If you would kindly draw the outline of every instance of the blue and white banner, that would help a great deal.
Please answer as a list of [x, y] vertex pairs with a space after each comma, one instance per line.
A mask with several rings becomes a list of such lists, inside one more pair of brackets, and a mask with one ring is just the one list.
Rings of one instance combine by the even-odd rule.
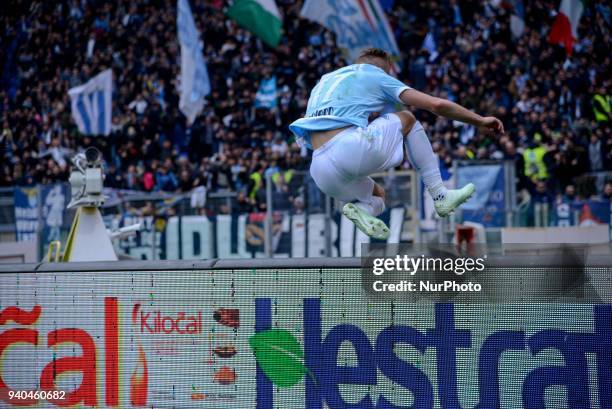
[[430, 62], [435, 61], [439, 54], [437, 50], [437, 44], [435, 38], [435, 37], [432, 31], [429, 31], [426, 36], [423, 42], [422, 48], [428, 51], [429, 53], [429, 60]]
[[180, 97], [179, 106], [182, 113], [187, 117], [189, 126], [194, 122], [195, 118], [203, 109], [205, 96], [209, 94], [211, 89], [209, 77], [204, 59], [202, 54], [203, 46], [200, 40], [200, 36], [195, 24], [188, 0], [178, 0], [177, 30], [181, 49], [181, 68], [179, 90]]
[[554, 226], [562, 227], [573, 226], [580, 226], [584, 227], [602, 224], [609, 224], [612, 232], [612, 206], [610, 200], [588, 199], [590, 200], [568, 202], [566, 201], [560, 201], [554, 205]]
[[383, 49], [395, 56], [400, 54], [392, 31], [388, 23], [387, 18], [378, 1], [364, 0], [306, 0], [301, 11], [301, 17], [317, 22], [336, 34], [339, 46], [348, 49], [350, 57], [353, 61], [364, 48], [375, 47]]
[[[174, 216], [167, 219], [126, 215], [119, 218], [106, 215], [105, 222], [111, 231], [140, 222], [143, 227], [136, 235], [114, 242], [116, 252], [138, 259], [165, 259], [169, 260], [223, 258], [257, 258], [266, 256], [264, 251], [265, 233], [264, 224], [266, 213], [249, 213], [251, 214], [206, 216]], [[324, 257], [326, 248], [325, 237], [325, 214], [320, 213], [291, 215], [283, 212], [273, 214], [272, 243], [274, 257]], [[355, 228], [354, 224], [338, 212], [334, 216], [330, 225], [330, 240], [332, 257], [360, 257], [362, 243], [371, 243], [370, 238]], [[389, 226], [391, 231], [388, 243], [400, 243], [405, 215], [405, 207], [396, 207], [385, 210], [379, 217]]]
[[70, 89], [69, 93], [71, 100], [72, 116], [80, 132], [87, 135], [107, 135], [111, 133], [112, 110], [112, 95], [113, 79], [112, 70], [107, 69], [94, 77], [84, 84], [78, 86]]
[[38, 187], [15, 187], [14, 190], [15, 227], [17, 241], [36, 241], [37, 237], [38, 223]]
[[494, 164], [492, 165], [480, 165], [460, 167], [457, 168], [457, 186], [463, 186], [471, 182], [476, 186], [476, 192], [472, 198], [462, 205], [463, 220], [482, 224], [486, 227], [501, 227], [505, 226], [505, 210], [504, 169], [502, 164]]
[[514, 38], [519, 38], [523, 35], [525, 28], [525, 8], [522, 0], [508, 0], [511, 8], [510, 27]]
[[67, 232], [69, 227], [66, 206], [70, 199], [70, 186], [66, 183], [57, 183], [53, 184], [41, 185], [40, 188], [42, 235], [43, 248], [53, 241], [63, 241], [62, 232]]
[[277, 104], [277, 88], [276, 75], [266, 79], [262, 79], [259, 86], [255, 99], [255, 107], [260, 108], [264, 108], [271, 109], [276, 108]]

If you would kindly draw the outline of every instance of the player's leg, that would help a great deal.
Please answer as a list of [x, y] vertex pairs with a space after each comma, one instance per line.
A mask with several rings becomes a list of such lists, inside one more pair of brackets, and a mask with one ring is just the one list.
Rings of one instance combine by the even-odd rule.
[[[411, 112], [405, 110], [377, 118], [367, 128], [372, 128], [372, 132], [382, 134], [384, 143], [377, 149], [384, 151], [387, 156], [395, 159], [384, 165], [384, 170], [397, 165], [396, 161], [401, 149], [403, 159], [403, 151], [405, 146], [408, 159], [419, 175], [424, 184], [434, 200], [434, 206], [438, 214], [442, 217], [446, 216], [455, 210], [460, 205], [471, 197], [475, 189], [473, 184], [469, 184], [460, 189], [450, 190], [445, 187], [440, 174], [438, 157], [433, 151], [432, 147], [423, 127]], [[402, 135], [399, 140], [403, 141], [398, 144], [398, 135]]]
[[[389, 133], [401, 132], [403, 142], [404, 142], [408, 159], [419, 175], [432, 197], [436, 200], [443, 198], [446, 194], [447, 190], [444, 185], [440, 174], [438, 157], [433, 151], [431, 144], [421, 124], [410, 111], [402, 111], [391, 114], [399, 118], [399, 124], [393, 124], [391, 120], [383, 124]], [[392, 151], [389, 153], [393, 154], [393, 150], [397, 150], [397, 147], [391, 147]], [[397, 129], [400, 124], [402, 129]]]
[[382, 198], [374, 195], [375, 182], [370, 178], [351, 179], [345, 176], [334, 164], [335, 159], [332, 152], [316, 152], [311, 163], [310, 173], [313, 179], [322, 192], [340, 201], [346, 203], [343, 207], [343, 212], [349, 219], [355, 223], [356, 227], [369, 236], [377, 239], [386, 240], [391, 232], [384, 222], [375, 217], [384, 211], [384, 202]]
[[356, 225], [356, 227], [367, 235], [376, 239], [385, 240], [389, 237], [390, 230], [384, 222], [376, 217], [384, 211], [385, 207], [383, 198], [374, 194], [374, 190], [375, 182], [369, 177], [350, 181], [344, 184], [346, 196], [337, 198], [341, 201], [346, 202], [352, 199], [357, 201], [346, 203], [342, 208], [343, 214]]
[[405, 143], [408, 159], [419, 174], [424, 184], [434, 200], [434, 207], [439, 216], [444, 217], [450, 214], [459, 206], [470, 198], [473, 194], [475, 190], [475, 186], [471, 182], [460, 189], [447, 189], [444, 185], [440, 174], [438, 157], [433, 151], [430, 141], [421, 123], [418, 120], [406, 135]]

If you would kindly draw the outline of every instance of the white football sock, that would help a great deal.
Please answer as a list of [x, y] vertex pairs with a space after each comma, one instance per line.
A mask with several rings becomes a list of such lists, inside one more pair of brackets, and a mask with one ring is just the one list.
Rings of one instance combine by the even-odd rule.
[[409, 161], [419, 174], [424, 184], [434, 200], [440, 200], [444, 198], [447, 190], [442, 181], [439, 168], [439, 160], [436, 154], [434, 153], [430, 142], [421, 123], [417, 121], [408, 134], [405, 139], [405, 144], [407, 149]]
[[359, 201], [354, 204], [359, 207], [370, 215], [376, 217], [385, 211], [385, 206], [384, 202], [381, 197], [376, 196], [372, 196], [372, 197], [369, 203]]

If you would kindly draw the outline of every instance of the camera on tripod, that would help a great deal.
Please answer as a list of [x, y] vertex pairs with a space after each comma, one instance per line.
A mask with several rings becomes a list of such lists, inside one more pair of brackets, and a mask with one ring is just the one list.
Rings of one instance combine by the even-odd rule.
[[82, 153], [78, 154], [72, 159], [74, 166], [69, 179], [71, 186], [71, 192], [72, 198], [67, 208], [72, 208], [82, 206], [98, 207], [104, 204], [103, 187], [103, 183], [104, 177], [102, 167], [102, 154], [96, 147], [89, 147]]

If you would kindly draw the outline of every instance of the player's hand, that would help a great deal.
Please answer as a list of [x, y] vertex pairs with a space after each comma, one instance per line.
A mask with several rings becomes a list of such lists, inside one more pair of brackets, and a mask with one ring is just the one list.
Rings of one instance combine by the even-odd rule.
[[368, 118], [368, 123], [370, 123], [376, 119], [380, 116], [380, 112], [371, 112]]
[[377, 183], [375, 183], [373, 190], [373, 195], [376, 196], [381, 197], [383, 200], [384, 202], [386, 199], [386, 193], [383, 187], [381, 186]]
[[505, 133], [504, 129], [503, 124], [500, 120], [496, 118], [491, 116], [492, 117], [484, 117], [481, 122], [480, 127], [479, 125], [480, 130], [488, 134], [494, 134], [496, 133], [502, 135]]

